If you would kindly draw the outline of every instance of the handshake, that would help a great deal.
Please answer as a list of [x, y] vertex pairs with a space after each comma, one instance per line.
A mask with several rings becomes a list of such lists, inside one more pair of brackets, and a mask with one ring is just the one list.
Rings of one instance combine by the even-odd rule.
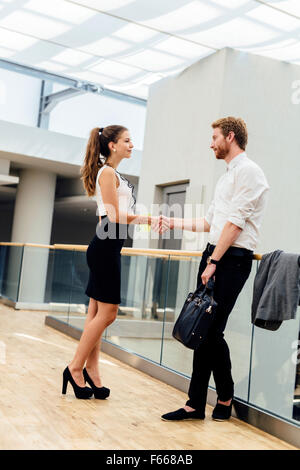
[[152, 230], [161, 234], [169, 230], [174, 228], [172, 223], [172, 219], [163, 215], [159, 215], [161, 216], [149, 216], [148, 219], [148, 225], [150, 225]]

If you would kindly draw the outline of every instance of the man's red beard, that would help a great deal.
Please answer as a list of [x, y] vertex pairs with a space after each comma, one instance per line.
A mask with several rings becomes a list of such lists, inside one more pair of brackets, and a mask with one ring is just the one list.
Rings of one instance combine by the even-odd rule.
[[229, 152], [229, 149], [225, 146], [221, 148], [218, 148], [215, 153], [217, 159], [225, 159]]

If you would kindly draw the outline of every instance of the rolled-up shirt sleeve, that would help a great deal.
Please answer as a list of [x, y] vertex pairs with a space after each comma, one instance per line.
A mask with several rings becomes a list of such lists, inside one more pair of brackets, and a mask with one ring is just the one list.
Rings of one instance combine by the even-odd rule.
[[213, 218], [215, 206], [214, 199], [213, 199], [204, 218], [210, 226]]
[[228, 221], [231, 222], [242, 229], [244, 229], [246, 222], [251, 216], [255, 209], [259, 200], [263, 193], [269, 189], [269, 187], [265, 180], [263, 172], [254, 167], [252, 168], [247, 167], [240, 170], [237, 177], [234, 193], [231, 201]]

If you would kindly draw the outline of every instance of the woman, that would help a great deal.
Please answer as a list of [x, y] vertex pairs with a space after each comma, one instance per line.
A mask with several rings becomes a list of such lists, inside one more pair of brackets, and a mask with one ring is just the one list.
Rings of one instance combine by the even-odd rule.
[[[86, 293], [90, 298], [87, 316], [83, 332], [74, 357], [63, 373], [63, 389], [61, 393], [65, 394], [68, 382], [72, 385], [76, 398], [88, 399], [94, 394], [95, 398], [104, 399], [109, 396], [110, 390], [102, 385], [99, 370], [99, 358], [101, 337], [104, 331], [116, 318], [120, 301], [120, 272], [121, 250], [124, 243], [124, 238], [127, 238], [128, 224], [148, 224], [158, 231], [159, 217], [146, 216], [134, 214], [135, 199], [132, 185], [122, 176], [116, 170], [122, 160], [131, 158], [133, 146], [128, 130], [124, 126], [113, 125], [103, 128], [96, 128], [92, 130], [88, 141], [84, 163], [81, 169], [81, 173], [84, 187], [88, 196], [96, 196], [99, 219], [96, 234], [90, 243], [87, 250], [87, 261], [90, 271]], [[85, 386], [87, 381], [91, 388]], [[104, 162], [100, 159], [100, 155], [104, 158]]]

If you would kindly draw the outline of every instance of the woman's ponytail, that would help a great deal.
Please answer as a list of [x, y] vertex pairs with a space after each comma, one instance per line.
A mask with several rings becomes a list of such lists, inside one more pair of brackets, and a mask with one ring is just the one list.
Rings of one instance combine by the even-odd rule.
[[104, 161], [109, 157], [110, 153], [109, 147], [108, 145], [111, 141], [116, 143], [122, 133], [128, 129], [118, 125], [112, 125], [104, 128], [96, 128], [92, 129], [87, 145], [85, 157], [83, 165], [80, 170], [81, 176], [86, 193], [89, 197], [94, 196], [95, 192], [96, 180], [99, 169], [105, 164], [100, 158], [100, 154], [104, 157]]
[[99, 136], [100, 128], [95, 128], [90, 132], [90, 136], [87, 144], [85, 156], [84, 163], [80, 170], [81, 176], [82, 181], [86, 192], [89, 197], [93, 196], [95, 192], [95, 185], [97, 174], [102, 165], [100, 158], [101, 149], [100, 148], [100, 140]]

